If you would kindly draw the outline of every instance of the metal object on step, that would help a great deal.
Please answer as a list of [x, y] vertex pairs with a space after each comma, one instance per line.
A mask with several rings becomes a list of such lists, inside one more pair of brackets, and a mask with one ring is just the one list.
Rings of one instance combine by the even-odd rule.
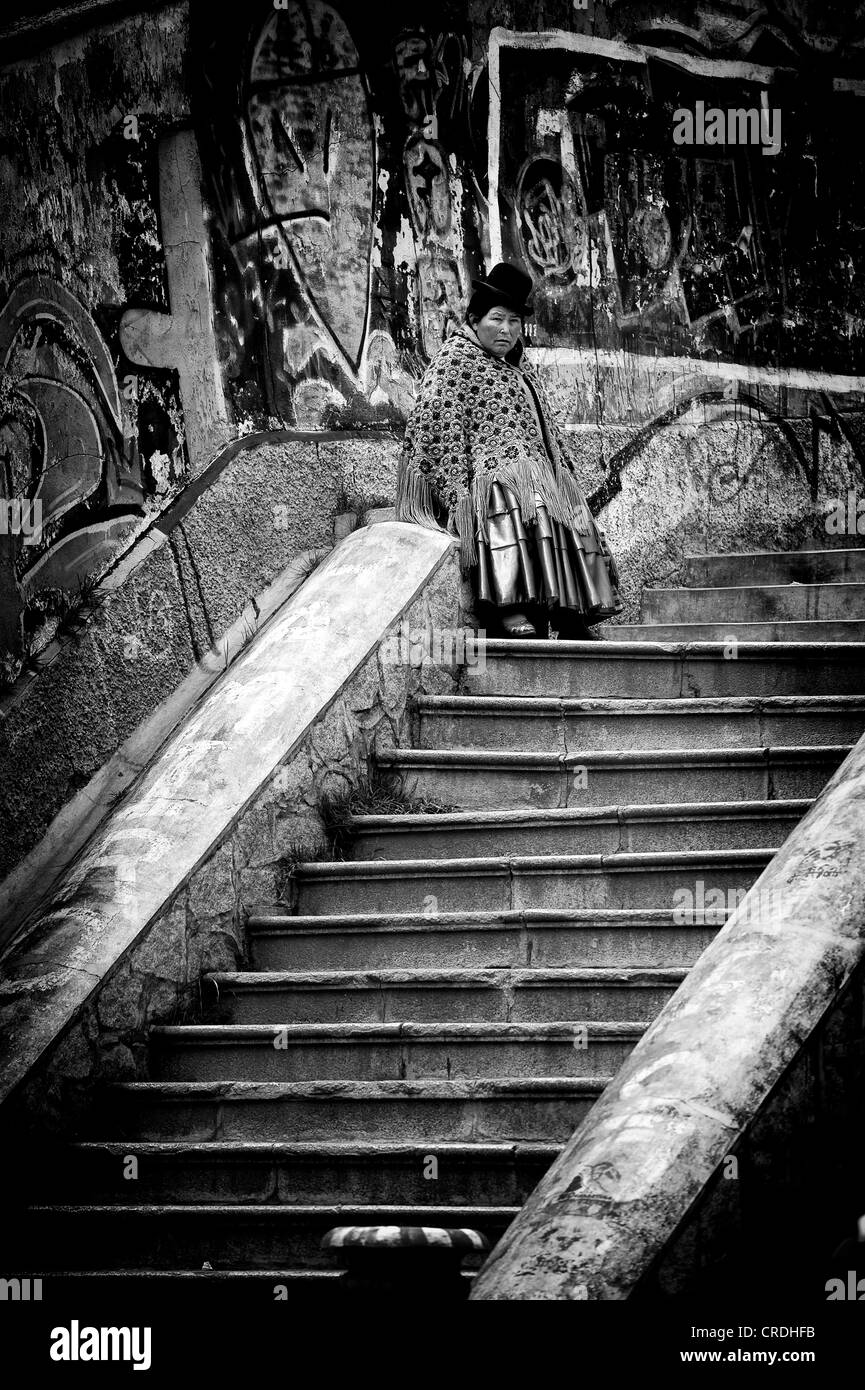
[[490, 1242], [482, 1233], [468, 1228], [381, 1225], [336, 1227], [328, 1231], [322, 1241], [322, 1248], [339, 1252], [347, 1267], [341, 1282], [345, 1295], [384, 1301], [414, 1299], [420, 1296], [448, 1301], [464, 1301], [468, 1295], [468, 1284], [461, 1271], [462, 1259], [471, 1254], [482, 1254], [489, 1250]]

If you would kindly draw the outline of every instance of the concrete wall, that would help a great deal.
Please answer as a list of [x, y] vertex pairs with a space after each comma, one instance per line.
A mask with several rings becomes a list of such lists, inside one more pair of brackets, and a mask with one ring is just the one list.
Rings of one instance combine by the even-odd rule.
[[[43, 506], [40, 530], [0, 535], [0, 653], [6, 669], [91, 577], [100, 573], [186, 482], [200, 474], [227, 440], [252, 429], [402, 429], [424, 368], [460, 317], [473, 277], [501, 257], [522, 260], [534, 279], [533, 351], [567, 420], [602, 431], [622, 423], [656, 428], [672, 409], [713, 394], [744, 422], [861, 407], [865, 394], [865, 336], [859, 306], [865, 269], [854, 223], [865, 150], [836, 136], [855, 121], [865, 84], [864, 4], [826, 11], [810, 0], [776, 0], [770, 15], [751, 0], [730, 3], [496, 0], [458, 0], [433, 18], [420, 6], [375, 17], [355, 0], [232, 6], [216, 26], [208, 0], [180, 0], [106, 20], [99, 4], [6, 26], [0, 82], [0, 194], [6, 211], [0, 245], [0, 493]], [[750, 109], [764, 94], [783, 119], [779, 150], [767, 159], [761, 145], [674, 143], [675, 113], [701, 101]], [[666, 499], [665, 468], [646, 474], [652, 503]], [[617, 489], [617, 463], [601, 437], [607, 494]]]
[[4, 1121], [19, 1135], [31, 1125], [73, 1124], [93, 1085], [105, 1079], [146, 1077], [146, 1036], [149, 1025], [196, 1016], [201, 972], [234, 967], [245, 958], [244, 922], [249, 911], [287, 901], [291, 863], [329, 851], [320, 811], [321, 797], [352, 789], [368, 771], [374, 749], [393, 746], [408, 735], [407, 702], [417, 693], [446, 693], [455, 689], [457, 669], [437, 666], [417, 652], [416, 665], [392, 662], [378, 648], [389, 627], [401, 621], [413, 632], [432, 631], [457, 630], [465, 618], [455, 552], [445, 537], [394, 523], [365, 528], [348, 539], [268, 624], [172, 737], [136, 788], [114, 812], [58, 886], [43, 915], [7, 958], [0, 993], [0, 1099]]
[[169, 511], [130, 555], [126, 565], [102, 588], [99, 604], [66, 640], [55, 640], [39, 657], [36, 671], [20, 682], [1, 705], [0, 756], [3, 772], [0, 796], [0, 875], [6, 875], [45, 834], [54, 816], [84, 787], [134, 732], [172, 694], [239, 616], [302, 550], [332, 545], [333, 521], [343, 484], [335, 459], [320, 460], [315, 443], [295, 440], [283, 432], [282, 437], [243, 440], [213, 467], [197, 497], [191, 488], [173, 513]]
[[[599, 515], [620, 567], [625, 610], [619, 622], [639, 622], [641, 590], [645, 587], [668, 586], [680, 583], [685, 554], [861, 545], [862, 535], [835, 536], [826, 530], [826, 518], [836, 500], [862, 496], [862, 470], [857, 454], [846, 440], [834, 440], [822, 432], [811, 440], [811, 425], [790, 422], [786, 431], [776, 424], [751, 420], [717, 420], [707, 425], [691, 414], [688, 422], [675, 422], [646, 437], [635, 436], [642, 449], [624, 457], [612, 479], [618, 489]], [[608, 481], [598, 484], [603, 496], [610, 490]]]
[[[863, 486], [863, 257], [853, 229], [865, 150], [837, 138], [864, 100], [863, 3], [827, 11], [809, 0], [776, 0], [771, 18], [752, 3], [536, 3], [532, 0], [457, 0], [435, 16], [413, 6], [375, 18], [357, 1], [235, 5], [216, 26], [207, 0], [180, 0], [106, 18], [103, 5], [0, 28], [0, 197], [7, 212], [0, 230], [0, 691], [3, 821], [0, 875], [14, 866], [260, 591], [301, 547], [323, 543], [336, 512], [391, 501], [400, 435], [425, 367], [459, 317], [473, 278], [500, 257], [523, 260], [534, 280], [531, 350], [570, 429], [575, 459], [624, 571], [625, 621], [635, 620], [642, 584], [675, 580], [685, 550], [787, 545], [822, 537], [825, 505]], [[702, 99], [749, 104], [764, 92], [783, 117], [783, 147], [770, 158], [754, 147], [673, 144], [674, 110]], [[92, 585], [109, 575], [110, 597], [71, 643], [51, 644], [64, 617], [84, 617]], [[264, 431], [271, 442], [221, 474], [225, 447]], [[119, 583], [131, 546], [158, 533], [169, 542]], [[281, 430], [292, 457], [274, 452]]]

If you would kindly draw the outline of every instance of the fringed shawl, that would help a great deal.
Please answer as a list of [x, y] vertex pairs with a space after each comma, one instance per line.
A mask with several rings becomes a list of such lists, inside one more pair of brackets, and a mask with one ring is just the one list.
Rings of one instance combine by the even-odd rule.
[[545, 505], [550, 516], [586, 535], [593, 526], [585, 498], [578, 484], [564, 435], [540, 381], [532, 370], [497, 358], [461, 330], [447, 338], [423, 377], [419, 399], [408, 422], [398, 470], [397, 518], [441, 530], [436, 511], [446, 524], [446, 529], [459, 537], [462, 567], [466, 569], [477, 562], [476, 532], [487, 539], [486, 520], [490, 490], [494, 479], [512, 488], [525, 521], [535, 519], [537, 498]]

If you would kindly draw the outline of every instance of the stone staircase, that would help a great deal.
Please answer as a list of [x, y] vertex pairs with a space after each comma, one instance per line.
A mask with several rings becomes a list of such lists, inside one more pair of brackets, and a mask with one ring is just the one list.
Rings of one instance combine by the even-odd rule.
[[[686, 588], [645, 592], [642, 626], [608, 629], [604, 643], [487, 642], [457, 696], [421, 699], [412, 747], [387, 752], [378, 761], [404, 779], [405, 790], [457, 808], [444, 814], [365, 815], [355, 819], [352, 861], [301, 864], [296, 876], [296, 911], [252, 918], [250, 969], [211, 977], [223, 1022], [153, 1029], [151, 1081], [112, 1086], [84, 1139], [51, 1164], [51, 1190], [30, 1210], [28, 1248], [42, 1271], [146, 1271], [172, 1278], [204, 1266], [306, 1290], [332, 1288], [333, 1261], [319, 1243], [330, 1226], [387, 1223], [476, 1227], [495, 1241], [642, 1034], [865, 728], [865, 549], [695, 558], [687, 561]], [[123, 1179], [128, 1154], [140, 1161], [137, 1181]]]

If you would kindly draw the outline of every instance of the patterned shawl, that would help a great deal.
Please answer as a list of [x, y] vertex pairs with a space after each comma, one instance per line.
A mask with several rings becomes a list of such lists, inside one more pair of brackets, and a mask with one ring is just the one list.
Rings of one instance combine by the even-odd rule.
[[476, 528], [484, 539], [490, 489], [494, 479], [512, 488], [526, 522], [536, 517], [536, 496], [544, 503], [551, 517], [587, 535], [593, 526], [563, 429], [537, 376], [526, 364], [514, 365], [487, 352], [469, 331], [462, 329], [448, 337], [423, 377], [419, 399], [407, 424], [398, 472], [397, 517], [402, 520], [441, 530], [436, 514], [447, 519], [447, 531], [459, 536], [462, 567], [466, 569], [477, 562]]

